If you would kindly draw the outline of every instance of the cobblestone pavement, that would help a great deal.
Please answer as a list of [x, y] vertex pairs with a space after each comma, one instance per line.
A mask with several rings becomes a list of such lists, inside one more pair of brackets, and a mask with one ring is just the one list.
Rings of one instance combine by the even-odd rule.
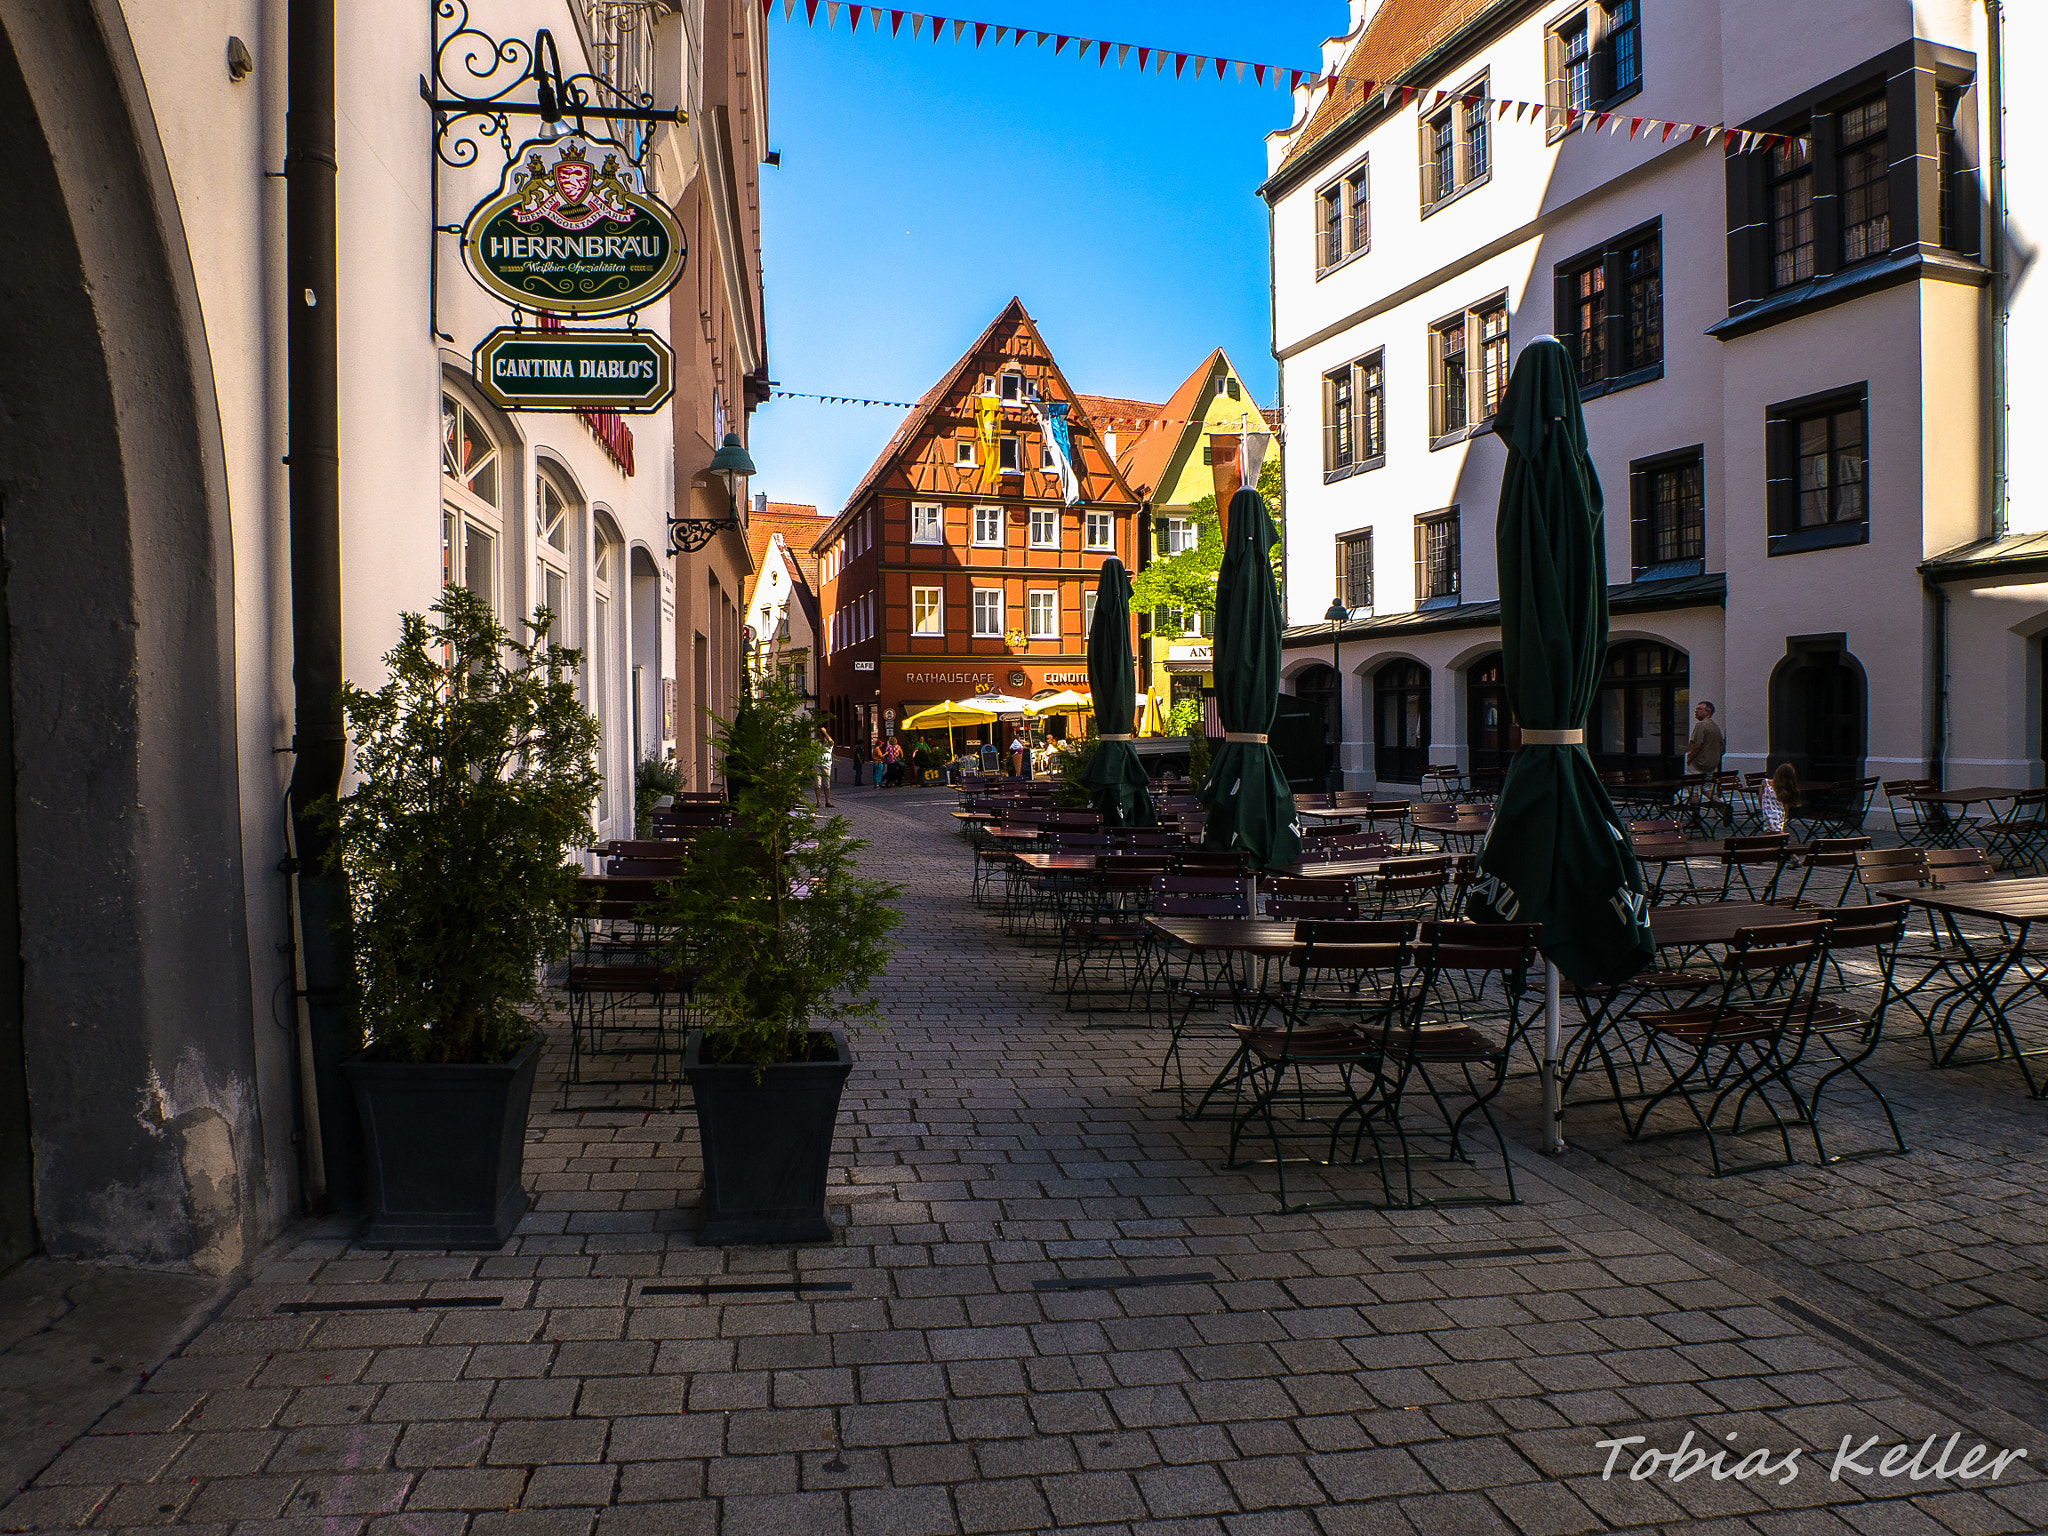
[[[1706, 1182], [1696, 1146], [1607, 1147], [1590, 1111], [1581, 1118], [1594, 1149], [1556, 1161], [1519, 1157], [1520, 1207], [1275, 1216], [1269, 1173], [1222, 1169], [1223, 1127], [1180, 1121], [1157, 1083], [1159, 1040], [1143, 1028], [1094, 1027], [1050, 1001], [1050, 959], [1007, 940], [967, 898], [967, 859], [938, 795], [846, 794], [872, 870], [905, 884], [903, 949], [884, 985], [890, 1026], [858, 1041], [833, 1175], [838, 1242], [797, 1250], [700, 1250], [687, 1235], [698, 1175], [690, 1116], [535, 1104], [526, 1166], [537, 1204], [497, 1256], [396, 1255], [354, 1248], [344, 1233], [305, 1229], [277, 1246], [224, 1313], [0, 1511], [5, 1529], [171, 1527], [220, 1533], [820, 1536], [1063, 1531], [1188, 1536], [1631, 1532], [1859, 1536], [2040, 1531], [2048, 1526], [2029, 1348], [1971, 1296], [2035, 1319], [2039, 1135], [1997, 1068], [1933, 1075], [1890, 1052], [1882, 1079], [1908, 1103], [1909, 1158]], [[1769, 1456], [1771, 1474], [1738, 1479], [1635, 1459], [1690, 1444]], [[1973, 1445], [2028, 1451], [1996, 1481], [1927, 1475], [1952, 1434], [1951, 1472]], [[1867, 1327], [1865, 1313], [1951, 1325], [1925, 1345]], [[652, 1294], [704, 1279], [781, 1289]], [[1168, 1275], [1169, 1284], [1071, 1284]], [[1829, 1476], [1845, 1436], [1855, 1465]]]

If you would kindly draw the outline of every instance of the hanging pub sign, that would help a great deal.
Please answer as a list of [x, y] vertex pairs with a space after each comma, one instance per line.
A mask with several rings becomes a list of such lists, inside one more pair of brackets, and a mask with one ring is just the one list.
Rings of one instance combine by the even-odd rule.
[[463, 228], [463, 258], [473, 277], [487, 290], [515, 305], [572, 316], [592, 317], [624, 313], [644, 306], [666, 293], [682, 272], [686, 251], [682, 229], [666, 206], [645, 191], [641, 173], [616, 141], [573, 132], [525, 143], [509, 163], [499, 191], [472, 210]]
[[489, 333], [473, 354], [475, 380], [494, 403], [508, 410], [548, 411], [605, 410], [626, 413], [655, 411], [671, 397], [674, 355], [660, 338], [643, 330], [542, 330], [506, 327]]

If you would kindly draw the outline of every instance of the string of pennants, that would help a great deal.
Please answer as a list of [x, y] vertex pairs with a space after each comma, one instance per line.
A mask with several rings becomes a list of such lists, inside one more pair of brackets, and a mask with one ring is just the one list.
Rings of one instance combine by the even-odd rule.
[[[850, 32], [857, 35], [864, 21], [876, 32], [899, 38], [907, 22], [912, 41], [925, 34], [937, 44], [949, 28], [956, 44], [971, 32], [974, 45], [1009, 43], [1019, 48], [1028, 37], [1038, 49], [1051, 40], [1056, 57], [1073, 44], [1077, 61], [1103, 67], [1113, 49], [1121, 69], [1135, 52], [1140, 72], [1164, 73], [1170, 61], [1177, 82], [1191, 67], [1195, 81], [1209, 71], [1220, 81], [1231, 71], [1240, 82], [1249, 70], [1259, 87], [1298, 90], [1304, 85], [1345, 101], [1382, 95], [1389, 110], [1400, 109], [1421, 98], [1427, 112], [1456, 99], [1469, 109], [1493, 106], [1497, 122], [1512, 114], [1518, 124], [1532, 116], [1548, 126], [1553, 112], [1561, 112], [1565, 131], [1621, 133], [1625, 127], [1630, 140], [1655, 137], [1658, 143], [1706, 141], [1710, 148], [1726, 142], [1743, 154], [1759, 149], [1789, 149], [1804, 143], [1802, 138], [1614, 112], [1574, 108], [1555, 109], [1546, 103], [1455, 93], [1260, 63], [940, 16], [841, 0], [781, 0], [784, 19], [793, 23], [800, 5], [805, 25], [814, 26], [821, 9], [831, 30], [842, 11], [847, 13]], [[759, 0], [764, 19], [772, 14], [776, 0]]]
[[[775, 389], [771, 391], [772, 398], [803, 399], [832, 404], [914, 410], [916, 403]], [[1171, 418], [1104, 416], [1083, 412], [1083, 419], [1099, 427], [1152, 426], [1186, 425], [1190, 420], [1204, 420], [1208, 418]], [[1279, 413], [1275, 407], [1261, 408], [1261, 414], [1271, 422]]]

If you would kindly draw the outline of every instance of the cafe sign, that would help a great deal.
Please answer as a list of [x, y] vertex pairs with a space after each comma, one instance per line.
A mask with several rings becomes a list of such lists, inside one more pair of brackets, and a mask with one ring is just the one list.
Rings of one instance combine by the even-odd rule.
[[667, 206], [645, 191], [641, 173], [617, 142], [580, 133], [526, 142], [509, 163], [499, 191], [473, 209], [464, 226], [462, 250], [466, 266], [480, 285], [513, 305], [570, 316], [611, 316], [643, 307], [665, 294], [681, 274], [687, 250], [682, 230]]
[[659, 337], [639, 330], [537, 330], [502, 327], [487, 336], [474, 353], [475, 380], [494, 403], [505, 409], [536, 411], [605, 410], [624, 413], [654, 411], [667, 401], [672, 393], [673, 354]]

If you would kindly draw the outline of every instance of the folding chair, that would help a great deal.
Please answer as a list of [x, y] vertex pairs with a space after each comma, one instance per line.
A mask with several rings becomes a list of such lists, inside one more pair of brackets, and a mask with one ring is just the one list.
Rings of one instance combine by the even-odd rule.
[[[1156, 979], [1150, 984], [1163, 996], [1167, 1015], [1168, 1039], [1158, 1089], [1165, 1091], [1169, 1071], [1177, 1074], [1178, 1108], [1184, 1119], [1198, 1116], [1208, 1100], [1206, 1093], [1191, 1117], [1186, 1109], [1186, 1082], [1182, 1043], [1192, 1028], [1195, 1011], [1239, 1007], [1250, 983], [1239, 975], [1239, 957], [1229, 952], [1205, 952], [1155, 944], [1151, 953]], [[1246, 918], [1252, 915], [1252, 883], [1242, 876], [1169, 874], [1153, 878], [1150, 905], [1151, 916]]]
[[[1536, 925], [1423, 922], [1416, 943], [1418, 982], [1413, 1005], [1384, 1027], [1379, 1092], [1371, 1103], [1361, 1106], [1359, 1136], [1371, 1134], [1388, 1204], [1395, 1205], [1380, 1130], [1390, 1131], [1399, 1149], [1406, 1196], [1399, 1204], [1408, 1207], [1518, 1204], [1505, 1138], [1490, 1108], [1505, 1082], [1508, 1059], [1529, 1023], [1524, 1003], [1539, 930]], [[1506, 1184], [1506, 1194], [1463, 1192], [1419, 1196], [1415, 1184], [1414, 1141], [1440, 1139], [1446, 1143], [1445, 1161], [1470, 1162], [1463, 1145], [1466, 1126], [1476, 1115], [1496, 1141]], [[1403, 1113], [1406, 1105], [1416, 1093], [1426, 1094], [1442, 1123], [1442, 1131], [1415, 1131]], [[1500, 1006], [1488, 1007], [1482, 1001], [1493, 987], [1499, 988]]]
[[1939, 790], [1936, 781], [1929, 779], [1894, 779], [1881, 782], [1888, 810], [1896, 834], [1904, 845], [1911, 847], [1928, 846], [1940, 840], [1929, 825], [1925, 806], [1916, 798], [1919, 794]]
[[1441, 913], [1442, 890], [1451, 868], [1451, 857], [1439, 855], [1403, 859], [1383, 864], [1369, 891], [1374, 917], [1437, 918]]
[[[1875, 1005], [1867, 1010], [1815, 999], [1784, 1068], [1784, 1077], [1799, 1091], [1798, 1071], [1812, 1053], [1820, 1073], [1806, 1086], [1801, 1107], [1814, 1141], [1818, 1161], [1825, 1165], [1908, 1151], [1895, 1116], [1883, 1092], [1865, 1074], [1862, 1067], [1880, 1043], [1885, 1013], [1894, 992], [1893, 975], [1898, 948], [1906, 928], [1908, 903], [1899, 901], [1840, 907], [1831, 913], [1827, 944], [1829, 959], [1839, 966], [1844, 958], [1867, 953], [1877, 972]], [[1826, 1152], [1820, 1126], [1821, 1100], [1831, 1083], [1847, 1074], [1871, 1095], [1886, 1119], [1894, 1145], [1833, 1154]]]
[[[1291, 984], [1261, 992], [1257, 1016], [1232, 1024], [1239, 1050], [1224, 1070], [1233, 1092], [1233, 1115], [1225, 1167], [1250, 1167], [1255, 1160], [1239, 1157], [1246, 1132], [1261, 1127], [1271, 1146], [1281, 1212], [1382, 1205], [1392, 1201], [1337, 1199], [1308, 1203], [1290, 1200], [1286, 1181], [1289, 1162], [1328, 1167], [1334, 1163], [1337, 1143], [1348, 1118], [1369, 1110], [1382, 1085], [1378, 1069], [1387, 1032], [1410, 1002], [1404, 982], [1417, 925], [1404, 920], [1305, 923], [1287, 963], [1293, 975]], [[1328, 1135], [1323, 1157], [1288, 1156], [1287, 1143], [1307, 1140], [1322, 1143]], [[1310, 1106], [1335, 1107], [1339, 1113], [1326, 1124], [1309, 1119]]]
[[1723, 874], [1719, 900], [1729, 901], [1738, 882], [1744, 895], [1752, 902], [1768, 902], [1774, 899], [1788, 839], [1783, 833], [1730, 837], [1723, 840], [1721, 858]]
[[[1780, 1045], [1811, 1005], [1811, 993], [1826, 946], [1827, 921], [1818, 918], [1810, 922], [1738, 931], [1722, 959], [1719, 995], [1712, 1003], [1634, 1014], [1630, 1020], [1643, 1032], [1650, 1049], [1669, 1075], [1668, 1084], [1645, 1100], [1627, 1132], [1636, 1141], [1699, 1131], [1707, 1137], [1713, 1178], [1794, 1163], [1788, 1125], [1767, 1091], [1773, 1083], [1785, 1090], [1798, 1120], [1802, 1101], [1784, 1074]], [[1740, 1093], [1729, 1134], [1739, 1134], [1741, 1110], [1753, 1096], [1765, 1107], [1783, 1142], [1784, 1158], [1723, 1166], [1714, 1123], [1728, 1097]], [[1683, 1100], [1696, 1126], [1652, 1132], [1646, 1128], [1650, 1116], [1673, 1097]]]
[[1065, 1009], [1075, 1011], [1076, 996], [1082, 995], [1089, 1014], [1097, 1011], [1101, 988], [1088, 986], [1090, 961], [1099, 961], [1113, 995], [1120, 984], [1126, 1011], [1135, 1005], [1131, 1001], [1142, 989], [1148, 1018], [1151, 1010], [1151, 965], [1148, 934], [1144, 920], [1153, 883], [1167, 872], [1169, 860], [1163, 855], [1113, 855], [1108, 855], [1081, 908], [1061, 925], [1061, 946], [1055, 958], [1053, 984], [1056, 989], [1065, 981]]
[[2017, 794], [2003, 817], [1984, 830], [1985, 849], [1995, 867], [2003, 871], [2021, 868], [2032, 870], [2048, 865], [2048, 789], [2032, 789]]
[[[1839, 907], [1845, 902], [1854, 883], [1854, 874], [1857, 868], [1856, 854], [1871, 850], [1871, 838], [1860, 836], [1814, 839], [1803, 858], [1801, 878], [1792, 898], [1793, 905], [1804, 905], [1808, 889], [1816, 874], [1822, 871], [1840, 871], [1841, 883], [1835, 890], [1833, 906]], [[1817, 890], [1817, 897], [1826, 894]]]

